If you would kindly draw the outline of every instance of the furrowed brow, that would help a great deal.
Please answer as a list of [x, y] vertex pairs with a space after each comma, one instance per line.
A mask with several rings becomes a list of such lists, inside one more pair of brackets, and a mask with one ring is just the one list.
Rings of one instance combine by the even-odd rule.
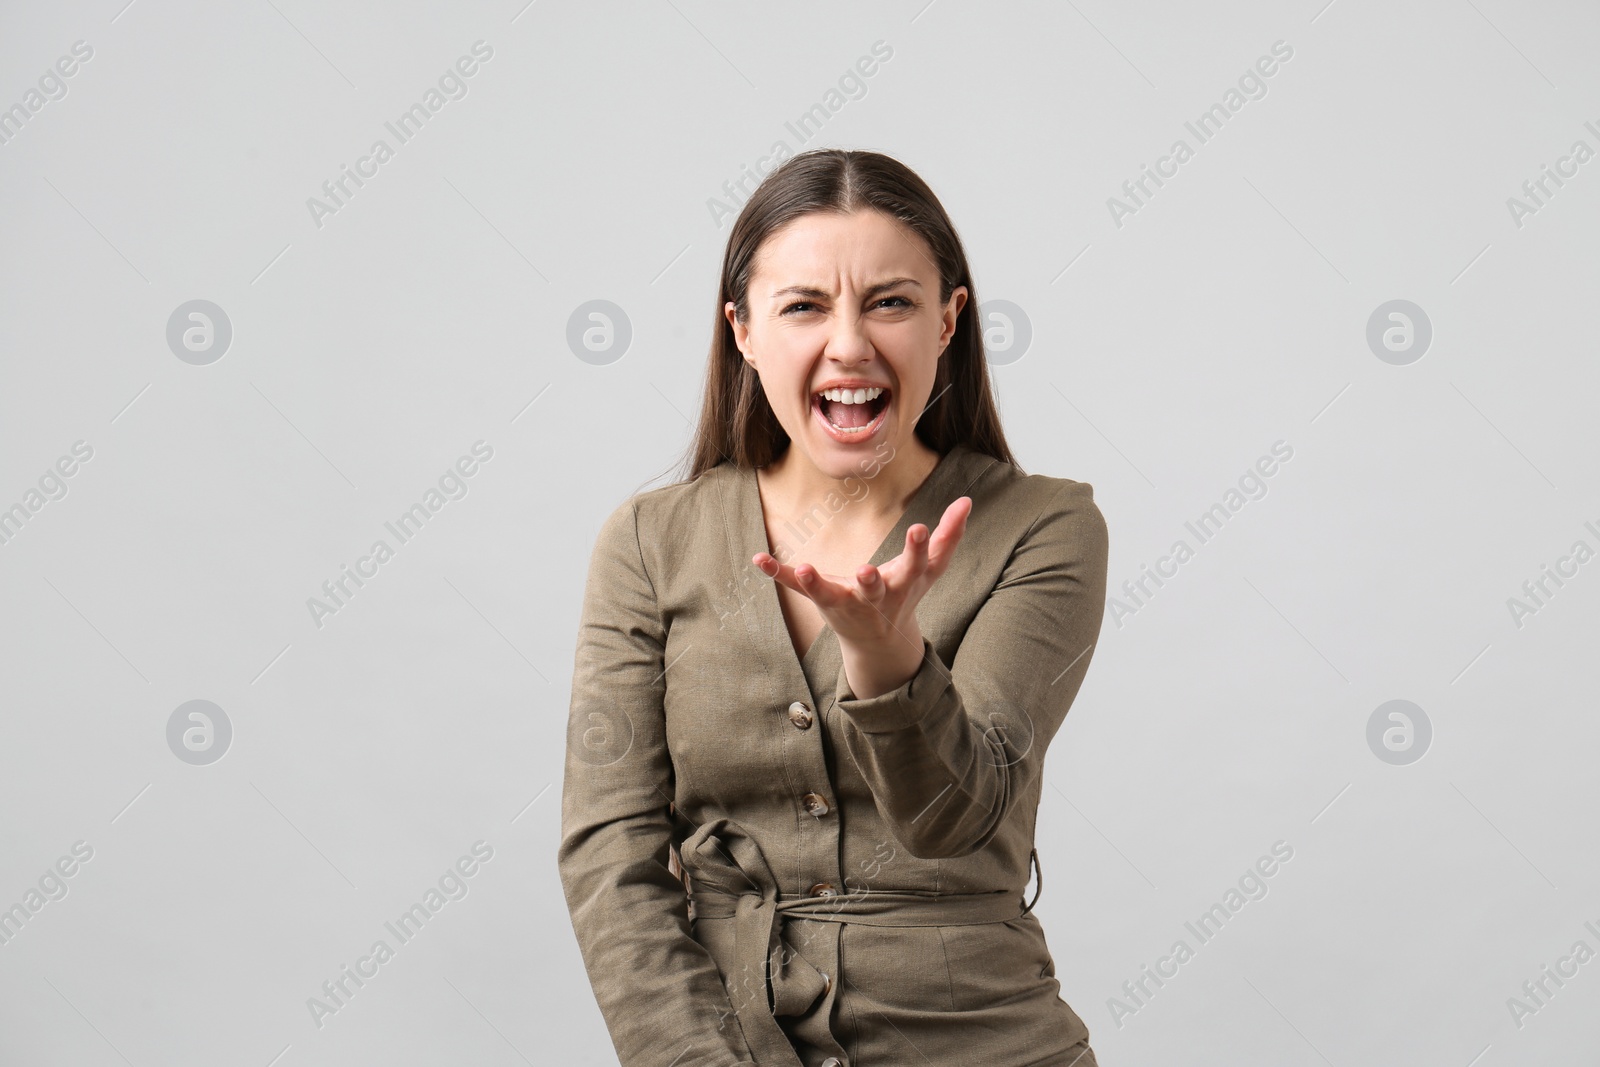
[[[774, 299], [788, 295], [796, 296], [809, 300], [827, 299], [831, 294], [823, 290], [807, 286], [790, 286], [776, 291], [772, 294]], [[920, 283], [910, 278], [897, 278], [875, 284], [864, 291], [864, 297], [868, 299], [902, 285], [908, 285], [921, 289]]]

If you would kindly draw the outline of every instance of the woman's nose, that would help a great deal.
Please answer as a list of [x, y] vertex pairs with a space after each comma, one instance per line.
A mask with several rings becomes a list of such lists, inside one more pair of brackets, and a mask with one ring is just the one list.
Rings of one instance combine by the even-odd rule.
[[836, 320], [828, 340], [825, 354], [837, 360], [858, 362], [870, 358], [873, 353], [873, 347], [865, 332], [864, 323], [859, 316], [842, 316]]

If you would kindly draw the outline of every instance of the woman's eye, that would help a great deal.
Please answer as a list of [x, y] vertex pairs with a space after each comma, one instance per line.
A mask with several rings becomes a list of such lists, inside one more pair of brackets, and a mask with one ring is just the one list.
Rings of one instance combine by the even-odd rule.
[[[893, 296], [876, 301], [875, 307], [889, 306], [908, 307], [912, 306], [908, 300], [901, 296]], [[786, 306], [780, 314], [787, 315], [800, 309], [813, 309], [817, 306], [811, 302], [797, 302]]]

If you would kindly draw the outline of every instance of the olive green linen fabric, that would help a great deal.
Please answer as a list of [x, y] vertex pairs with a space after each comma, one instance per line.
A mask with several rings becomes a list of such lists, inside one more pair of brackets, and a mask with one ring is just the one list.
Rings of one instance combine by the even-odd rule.
[[[910, 524], [935, 526], [947, 505], [964, 494], [974, 501], [965, 535], [948, 569], [917, 606], [926, 655], [917, 674], [897, 690], [864, 700], [851, 693], [831, 627], [797, 659], [773, 584], [749, 560], [768, 546], [755, 472], [724, 463], [693, 481], [639, 493], [606, 517], [593, 547], [577, 643], [563, 790], [558, 870], [589, 979], [623, 1067], [889, 1067], [1096, 1065], [1083, 1021], [1063, 999], [1042, 927], [1024, 902], [1046, 751], [1078, 693], [1099, 634], [1105, 599], [1107, 529], [1088, 483], [1030, 474], [959, 445], [942, 458], [869, 562], [880, 565], [900, 553]], [[842, 497], [814, 513], [821, 523], [846, 503]]]

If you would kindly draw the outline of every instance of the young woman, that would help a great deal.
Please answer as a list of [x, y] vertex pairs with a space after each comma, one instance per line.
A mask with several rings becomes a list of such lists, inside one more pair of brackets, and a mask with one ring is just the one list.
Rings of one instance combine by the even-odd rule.
[[1096, 1067], [1085, 1024], [1063, 999], [1042, 928], [1025, 900], [1045, 755], [1087, 672], [1104, 613], [1107, 530], [1088, 483], [1021, 472], [1007, 449], [989, 387], [973, 282], [959, 237], [929, 187], [901, 163], [877, 153], [819, 150], [787, 160], [746, 202], [728, 240], [703, 407], [686, 479], [633, 496], [604, 520], [592, 554], [575, 662], [558, 868], [588, 974], [623, 1067], [971, 1067]]

